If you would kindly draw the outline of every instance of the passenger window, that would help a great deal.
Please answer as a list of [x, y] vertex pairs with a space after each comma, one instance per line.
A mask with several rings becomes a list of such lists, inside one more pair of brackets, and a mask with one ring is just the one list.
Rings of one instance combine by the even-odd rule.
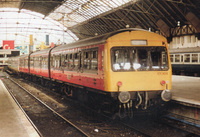
[[57, 68], [57, 57], [55, 55], [54, 60], [54, 68]]
[[72, 69], [74, 67], [73, 62], [73, 54], [69, 54], [69, 63], [68, 61], [69, 65], [69, 69]]
[[34, 67], [34, 57], [31, 57], [30, 62], [30, 66], [33, 67]]
[[60, 66], [60, 55], [54, 55], [53, 66], [54, 64], [55, 69], [58, 69]]
[[65, 57], [65, 68], [67, 69], [69, 66], [69, 61], [68, 54], [66, 54]]
[[40, 56], [39, 61], [39, 67], [43, 68], [42, 67], [43, 65], [43, 58], [44, 57]]
[[98, 48], [94, 48], [86, 51], [83, 51], [81, 57], [81, 63], [83, 66], [83, 71], [87, 73], [97, 73], [98, 67]]
[[84, 69], [90, 69], [90, 52], [88, 51], [86, 52], [84, 52], [84, 60], [83, 65], [84, 63]]
[[56, 63], [55, 61], [56, 65], [57, 70], [60, 66], [60, 56], [58, 55], [56, 55]]
[[92, 51], [91, 58], [91, 69], [93, 70], [97, 70], [98, 69], [98, 65], [97, 54], [98, 56], [97, 51]]
[[79, 55], [80, 54], [76, 53], [74, 55], [74, 68], [77, 70], [79, 66]]
[[35, 59], [35, 66], [34, 67], [38, 68], [39, 66], [39, 58], [37, 57], [33, 58]]
[[28, 60], [29, 59], [25, 58], [25, 67], [28, 67]]
[[61, 66], [62, 68], [65, 67], [65, 55], [62, 54], [61, 57]]
[[48, 67], [47, 68], [48, 59], [49, 58], [45, 57], [43, 59], [43, 68], [47, 69]]
[[190, 62], [190, 54], [185, 54], [184, 57], [184, 62]]
[[170, 59], [172, 63], [173, 62], [174, 56], [175, 55], [170, 55]]
[[198, 61], [198, 54], [192, 54], [192, 61], [193, 63], [197, 63]]
[[54, 57], [52, 55], [50, 58], [50, 65], [52, 69], [54, 66]]

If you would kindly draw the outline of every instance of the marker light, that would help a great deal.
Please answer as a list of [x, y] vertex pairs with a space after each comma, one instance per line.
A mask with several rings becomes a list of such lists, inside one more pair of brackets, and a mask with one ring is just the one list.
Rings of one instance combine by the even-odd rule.
[[160, 83], [163, 87], [166, 83], [163, 79]]
[[122, 86], [122, 82], [120, 81], [118, 81], [117, 86], [120, 86], [118, 87]]

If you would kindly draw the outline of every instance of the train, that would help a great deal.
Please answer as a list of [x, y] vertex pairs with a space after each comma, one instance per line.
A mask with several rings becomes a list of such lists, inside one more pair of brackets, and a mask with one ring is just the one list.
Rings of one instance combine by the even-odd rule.
[[193, 76], [200, 77], [200, 48], [198, 47], [193, 47], [191, 48], [185, 48], [171, 49], [169, 50], [171, 63], [172, 65], [172, 70], [174, 75], [180, 75]]
[[9, 59], [9, 71], [14, 71], [23, 77], [34, 81], [38, 81], [45, 86], [51, 87], [56, 85], [57, 89], [68, 96], [70, 96], [83, 102], [87, 102], [89, 104], [95, 104], [97, 101], [99, 106], [120, 114], [125, 113], [129, 113], [126, 115], [132, 115], [136, 111], [148, 111], [155, 107], [167, 102], [172, 98], [171, 87], [171, 79], [172, 71], [168, 47], [166, 38], [156, 33], [141, 29], [130, 28], [128, 29], [123, 29], [102, 35], [82, 40], [76, 42], [55, 47], [12, 58]]

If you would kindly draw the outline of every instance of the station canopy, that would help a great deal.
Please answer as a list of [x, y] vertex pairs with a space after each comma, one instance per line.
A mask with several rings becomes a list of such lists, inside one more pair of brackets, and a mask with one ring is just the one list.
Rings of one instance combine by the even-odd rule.
[[199, 35], [200, 31], [200, 0], [2, 0], [0, 3], [0, 36], [1, 34], [0, 40], [15, 38], [17, 41], [21, 39], [26, 44], [28, 43], [29, 35], [32, 34], [35, 42], [40, 41], [45, 41], [45, 35], [49, 35], [51, 41], [55, 43], [63, 42], [67, 43], [103, 34], [128, 27], [135, 28], [140, 28], [160, 33], [167, 37], [171, 37], [171, 28], [174, 28], [178, 26], [191, 26], [192, 30], [195, 34]]

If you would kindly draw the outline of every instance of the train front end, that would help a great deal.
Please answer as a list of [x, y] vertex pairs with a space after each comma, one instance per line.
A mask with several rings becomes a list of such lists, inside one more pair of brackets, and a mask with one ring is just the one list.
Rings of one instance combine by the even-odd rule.
[[170, 100], [172, 96], [170, 91], [171, 87], [171, 66], [170, 62], [168, 49], [167, 45], [167, 41], [164, 37], [154, 33], [146, 31], [127, 31], [114, 35], [107, 39], [107, 44], [105, 48], [104, 65], [104, 76], [105, 90], [111, 93], [111, 96], [119, 101], [120, 108], [123, 107], [123, 109], [129, 108], [133, 108], [145, 110], [162, 102], [166, 102]]

